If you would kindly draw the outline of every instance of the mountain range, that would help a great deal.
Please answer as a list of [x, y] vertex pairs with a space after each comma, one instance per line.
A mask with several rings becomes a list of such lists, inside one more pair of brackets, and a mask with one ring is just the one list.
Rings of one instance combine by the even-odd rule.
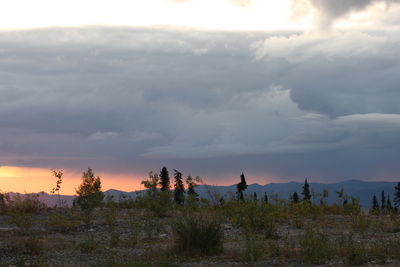
[[[358, 198], [363, 209], [369, 209], [372, 205], [372, 198], [375, 193], [380, 203], [381, 193], [384, 190], [386, 198], [389, 196], [393, 203], [394, 189], [397, 184], [396, 182], [367, 181], [355, 180], [348, 180], [342, 182], [330, 184], [318, 183], [309, 183], [311, 191], [314, 196], [313, 201], [317, 204], [324, 189], [328, 191], [327, 203], [333, 203], [338, 200], [338, 196], [337, 192], [343, 190], [344, 194], [348, 196]], [[295, 191], [301, 196], [303, 183], [295, 182], [289, 182], [287, 183], [272, 183], [264, 185], [254, 184], [249, 185], [244, 194], [252, 196], [256, 193], [258, 198], [263, 198], [265, 193], [270, 199], [273, 195], [277, 195], [283, 199], [288, 199]], [[222, 196], [227, 199], [235, 195], [236, 189], [236, 184], [228, 186], [200, 185], [195, 188], [200, 197], [216, 201]], [[112, 189], [104, 192], [106, 197], [111, 195], [116, 202], [122, 197], [135, 199], [137, 195], [145, 192], [139, 191], [128, 192]], [[49, 206], [55, 206], [58, 200], [58, 195], [52, 195], [42, 192], [39, 195], [39, 199]], [[69, 205], [73, 202], [74, 196], [66, 195], [60, 195], [61, 199]]]

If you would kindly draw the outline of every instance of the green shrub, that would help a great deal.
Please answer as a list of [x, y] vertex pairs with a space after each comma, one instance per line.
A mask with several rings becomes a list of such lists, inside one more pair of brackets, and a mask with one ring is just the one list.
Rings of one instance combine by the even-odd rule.
[[220, 253], [223, 249], [223, 231], [220, 224], [217, 220], [198, 215], [196, 216], [185, 216], [181, 219], [172, 225], [174, 234], [175, 248], [177, 252], [189, 254], [212, 255]]
[[34, 220], [33, 219], [33, 215], [28, 213], [26, 213], [20, 210], [14, 210], [7, 212], [10, 217], [10, 218], [9, 222], [17, 226], [19, 230], [22, 234], [28, 234], [30, 231], [33, 225]]
[[39, 195], [37, 194], [27, 194], [23, 195], [19, 194], [14, 195], [6, 194], [4, 197], [3, 201], [3, 205], [6, 212], [18, 212], [30, 214], [37, 214], [42, 212], [46, 210], [46, 205], [42, 202], [39, 199]]
[[59, 210], [56, 210], [49, 214], [49, 215], [46, 222], [46, 226], [51, 230], [52, 230], [63, 233], [68, 233], [75, 230], [79, 227], [80, 223], [80, 217], [78, 213], [71, 209], [63, 209]]
[[368, 251], [364, 243], [354, 241], [352, 235], [349, 235], [345, 236], [341, 236], [338, 241], [339, 254], [344, 258], [344, 260], [347, 264], [354, 265], [361, 265], [368, 262]]
[[246, 239], [244, 245], [245, 245], [244, 249], [242, 253], [242, 259], [243, 261], [253, 263], [259, 260], [262, 256], [264, 252], [263, 242], [255, 237], [251, 237]]
[[120, 235], [117, 228], [117, 208], [113, 207], [112, 208], [108, 208], [104, 211], [107, 212], [104, 214], [105, 222], [107, 226], [108, 231], [110, 235], [110, 247], [116, 247], [118, 244], [120, 239]]
[[351, 226], [353, 231], [358, 231], [356, 232], [364, 233], [371, 228], [372, 224], [372, 222], [370, 218], [366, 215], [359, 214], [351, 217], [352, 219], [352, 224]]
[[276, 232], [277, 228], [275, 223], [273, 214], [268, 209], [269, 205], [259, 205], [255, 202], [241, 202], [233, 201], [227, 204], [228, 210], [227, 208], [228, 215], [231, 219], [233, 223], [241, 227], [245, 231], [245, 235], [248, 236], [260, 233], [267, 239], [274, 238], [278, 237]]
[[136, 200], [136, 205], [141, 208], [144, 208], [149, 211], [153, 213], [153, 215], [159, 217], [163, 217], [167, 216], [167, 213], [171, 210], [173, 206], [172, 199], [172, 195], [170, 191], [148, 191], [146, 195], [142, 196], [138, 196]]
[[99, 247], [98, 248], [98, 244], [95, 240], [93, 235], [91, 234], [88, 238], [79, 244], [79, 246], [78, 246], [81, 253], [88, 254], [96, 252], [96, 251]]
[[299, 241], [301, 257], [302, 257], [305, 263], [310, 264], [322, 264], [326, 262], [332, 255], [332, 245], [328, 238], [325, 234], [318, 232], [312, 229], [308, 229], [300, 238]]

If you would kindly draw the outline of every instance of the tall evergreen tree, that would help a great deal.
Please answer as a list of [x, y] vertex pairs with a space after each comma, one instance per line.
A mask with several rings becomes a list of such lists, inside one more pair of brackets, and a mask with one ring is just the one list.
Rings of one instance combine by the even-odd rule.
[[294, 192], [292, 196], [292, 202], [295, 203], [299, 203], [299, 197], [297, 192]]
[[398, 210], [396, 209], [400, 208], [400, 182], [398, 182], [398, 183], [395, 187], [394, 197], [395, 209]]
[[184, 195], [185, 191], [183, 182], [182, 177], [182, 173], [176, 170], [174, 170], [175, 185], [174, 186], [174, 199], [176, 203], [182, 205], [184, 202]]
[[386, 199], [384, 190], [382, 190], [381, 195], [381, 209], [382, 211], [386, 210]]
[[257, 194], [255, 191], [253, 195], [253, 199], [256, 203], [258, 200]]
[[373, 197], [372, 210], [376, 212], [379, 212], [379, 206], [376, 195], [374, 193]]
[[164, 166], [160, 172], [159, 178], [160, 180], [160, 186], [161, 186], [160, 190], [162, 191], [166, 191], [170, 189], [170, 180], [168, 171], [166, 167]]
[[303, 193], [302, 191], [303, 198], [303, 202], [311, 203], [309, 202], [311, 202], [311, 198], [310, 187], [308, 183], [307, 179], [306, 177], [305, 182], [303, 186]]
[[237, 184], [237, 188], [238, 200], [240, 200], [244, 201], [244, 197], [243, 192], [244, 191], [247, 189], [248, 185], [247, 185], [245, 177], [243, 173], [242, 173], [240, 177], [241, 179], [241, 181]]
[[387, 198], [386, 207], [388, 211], [388, 212], [392, 212], [393, 211], [393, 207], [391, 202], [389, 194], [388, 193]]
[[264, 200], [265, 204], [268, 204], [269, 202], [268, 196], [266, 192], [265, 192], [264, 196]]

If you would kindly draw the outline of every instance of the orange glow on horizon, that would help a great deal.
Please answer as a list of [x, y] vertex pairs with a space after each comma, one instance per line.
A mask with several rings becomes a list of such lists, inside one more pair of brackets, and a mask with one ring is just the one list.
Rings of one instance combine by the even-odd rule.
[[[22, 167], [10, 166], [0, 166], [0, 192], [35, 193], [43, 191], [50, 194], [51, 189], [56, 185], [56, 179], [52, 174], [51, 169], [43, 168]], [[93, 170], [96, 176], [100, 176], [102, 184], [103, 191], [114, 189], [128, 192], [138, 190], [144, 189], [140, 182], [148, 178], [147, 174], [143, 175], [137, 175], [129, 173], [118, 173], [97, 172]], [[75, 195], [75, 190], [81, 182], [82, 171], [71, 170], [65, 169], [60, 192], [61, 195]], [[218, 176], [209, 177], [202, 177], [204, 183], [210, 185], [229, 186], [240, 182], [240, 174], [226, 174]], [[254, 173], [244, 172], [248, 185], [256, 183], [263, 185], [276, 182], [284, 182], [272, 174], [258, 173]], [[173, 178], [170, 174], [171, 186], [173, 185]]]
[[[49, 193], [56, 183], [56, 179], [52, 174], [51, 170], [46, 168], [17, 167], [15, 166], [0, 166], [0, 192], [36, 193], [43, 191]], [[132, 191], [140, 189], [140, 183], [143, 178], [130, 173], [122, 174], [118, 174], [101, 172], [97, 172], [94, 170], [95, 175], [101, 178], [103, 190], [114, 189], [125, 191]], [[82, 173], [74, 170], [64, 170], [63, 181], [61, 187], [60, 194], [65, 195], [75, 195], [75, 188], [77, 188], [81, 182]]]

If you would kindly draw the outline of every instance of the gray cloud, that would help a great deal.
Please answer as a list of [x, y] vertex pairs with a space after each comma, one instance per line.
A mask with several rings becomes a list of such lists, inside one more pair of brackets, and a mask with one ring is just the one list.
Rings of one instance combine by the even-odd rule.
[[[54, 29], [20, 32], [4, 32], [0, 34], [0, 144], [2, 164], [35, 166], [84, 168], [89, 165], [103, 170], [145, 172], [166, 165], [209, 177], [220, 177], [224, 174], [245, 171], [260, 175], [267, 173], [283, 179], [313, 175], [318, 179], [368, 178], [372, 176], [389, 177], [400, 170], [389, 160], [399, 152], [398, 121], [399, 77], [397, 35], [383, 32], [372, 34], [346, 34], [329, 37], [305, 37], [299, 34], [291, 35], [284, 33], [274, 36], [264, 33], [252, 34], [130, 28], [82, 28], [78, 29]], [[383, 167], [387, 172], [383, 175], [379, 172]]]
[[[375, 3], [384, 3], [389, 5], [394, 3], [398, 3], [398, 0], [334, 0], [336, 1], [328, 0], [309, 0], [309, 2], [317, 11], [315, 21], [315, 25], [324, 29], [330, 28], [335, 21], [348, 15], [353, 12], [365, 10], [364, 9]], [[295, 7], [304, 10], [305, 0], [293, 0], [293, 7]]]

